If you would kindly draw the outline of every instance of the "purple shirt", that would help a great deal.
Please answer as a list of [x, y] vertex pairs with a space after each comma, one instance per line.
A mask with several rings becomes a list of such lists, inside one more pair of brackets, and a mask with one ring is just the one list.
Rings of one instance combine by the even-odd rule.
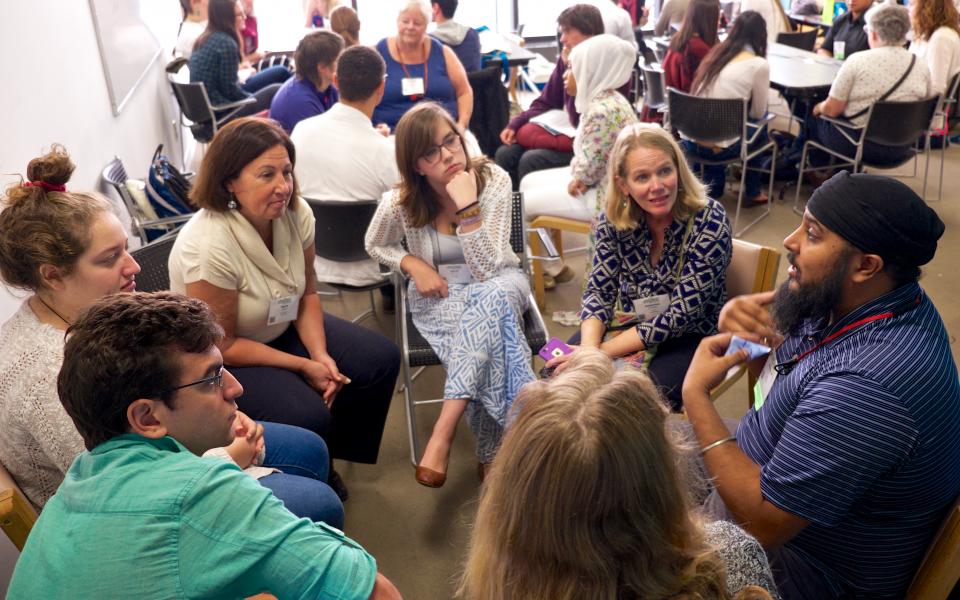
[[329, 85], [325, 91], [319, 92], [310, 80], [291, 77], [281, 87], [276, 93], [271, 103], [269, 117], [278, 121], [287, 133], [291, 132], [297, 123], [304, 119], [323, 113], [339, 100], [339, 93], [333, 84]]

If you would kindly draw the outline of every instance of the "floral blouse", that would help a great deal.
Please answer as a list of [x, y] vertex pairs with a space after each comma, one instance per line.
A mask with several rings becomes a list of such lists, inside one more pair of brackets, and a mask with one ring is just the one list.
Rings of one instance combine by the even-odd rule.
[[621, 93], [614, 90], [604, 90], [596, 95], [581, 119], [574, 145], [574, 157], [571, 162], [571, 176], [591, 188], [596, 186], [596, 213], [600, 212], [605, 201], [607, 180], [607, 164], [614, 144], [620, 132], [625, 126], [638, 122], [635, 110]]
[[[620, 232], [601, 214], [596, 229], [596, 248], [582, 301], [581, 321], [594, 316], [605, 324], [611, 322], [618, 299], [628, 310], [636, 299], [663, 294], [669, 295], [669, 307], [661, 313], [636, 325], [639, 336], [647, 348], [690, 332], [708, 335], [716, 333], [719, 314], [726, 298], [725, 273], [732, 255], [732, 239], [729, 221], [721, 204], [709, 198], [707, 204], [694, 215], [685, 246], [683, 242], [688, 222], [674, 220], [666, 230], [663, 250], [657, 266], [650, 263], [650, 250], [653, 240], [649, 229], [643, 221], [634, 229]], [[682, 255], [683, 263], [678, 272]]]

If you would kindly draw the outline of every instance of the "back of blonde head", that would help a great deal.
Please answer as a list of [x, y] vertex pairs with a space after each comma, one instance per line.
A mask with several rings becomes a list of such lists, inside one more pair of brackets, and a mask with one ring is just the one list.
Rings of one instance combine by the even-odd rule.
[[690, 516], [678, 473], [676, 452], [664, 428], [667, 411], [649, 377], [637, 371], [614, 372], [610, 359], [597, 350], [583, 349], [572, 359], [567, 370], [552, 380], [530, 383], [516, 399], [521, 410], [506, 434], [482, 493], [459, 596], [479, 600], [550, 600], [648, 598], [728, 598], [723, 565], [704, 541], [700, 527]]

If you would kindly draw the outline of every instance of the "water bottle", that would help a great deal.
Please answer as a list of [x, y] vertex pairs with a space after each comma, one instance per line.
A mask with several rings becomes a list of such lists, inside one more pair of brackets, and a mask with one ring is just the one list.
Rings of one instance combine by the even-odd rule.
[[848, 8], [846, 2], [842, 0], [838, 0], [834, 2], [833, 13], [833, 19], [835, 20], [842, 15], [847, 12]]

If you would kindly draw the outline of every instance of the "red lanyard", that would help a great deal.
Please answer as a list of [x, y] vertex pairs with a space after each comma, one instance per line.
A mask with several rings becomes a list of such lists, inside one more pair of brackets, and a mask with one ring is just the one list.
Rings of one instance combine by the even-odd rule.
[[893, 310], [866, 317], [843, 327], [825, 338], [812, 347], [799, 354], [795, 354], [792, 358], [782, 363], [778, 363], [775, 367], [778, 374], [785, 375], [789, 373], [800, 361], [820, 348], [830, 343], [844, 334], [870, 323], [898, 316], [918, 306], [921, 300], [921, 296], [917, 295], [915, 299], [898, 307]]
[[[425, 60], [423, 64], [424, 74], [423, 78], [424, 82], [423, 90], [425, 95], [428, 85], [428, 75], [429, 53], [428, 49], [424, 51]], [[400, 65], [407, 79], [412, 79], [404, 61], [401, 51], [399, 41], [396, 41], [397, 53]], [[416, 101], [418, 97], [415, 93], [409, 97], [412, 101]]]

